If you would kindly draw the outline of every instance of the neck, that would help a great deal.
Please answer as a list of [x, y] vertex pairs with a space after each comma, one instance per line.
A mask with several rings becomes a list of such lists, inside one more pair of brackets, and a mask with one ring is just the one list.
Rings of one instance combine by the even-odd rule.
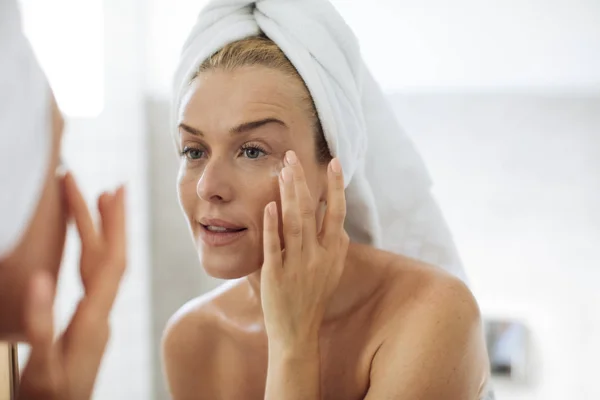
[[[369, 261], [368, 253], [368, 247], [361, 244], [351, 243], [347, 254], [344, 269], [339, 283], [330, 300], [325, 312], [323, 324], [334, 322], [343, 318], [366, 301], [377, 289], [383, 280], [370, 270], [370, 265], [373, 260]], [[260, 289], [261, 273], [260, 269], [246, 277], [253, 295], [255, 296], [259, 305], [261, 293]]]

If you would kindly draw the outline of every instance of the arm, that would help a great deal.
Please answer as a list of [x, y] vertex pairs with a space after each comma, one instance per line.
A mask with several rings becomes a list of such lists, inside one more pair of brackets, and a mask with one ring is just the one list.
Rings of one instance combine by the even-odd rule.
[[320, 359], [318, 345], [318, 340], [313, 339], [304, 344], [297, 344], [285, 347], [269, 342], [269, 356], [265, 400], [286, 399], [286, 400], [305, 399], [320, 399]]
[[393, 330], [393, 334], [383, 343], [373, 360], [371, 372], [371, 386], [365, 400], [387, 399], [410, 400], [416, 399], [429, 400], [473, 400], [478, 398], [480, 390], [488, 375], [488, 363], [478, 306], [467, 287], [461, 282], [453, 280], [435, 285], [424, 298], [420, 299], [420, 306], [414, 310], [409, 323], [404, 322], [403, 326]]

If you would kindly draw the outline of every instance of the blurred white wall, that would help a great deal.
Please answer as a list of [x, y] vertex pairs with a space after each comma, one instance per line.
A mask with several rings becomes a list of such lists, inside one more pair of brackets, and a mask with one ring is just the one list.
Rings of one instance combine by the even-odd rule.
[[490, 91], [513, 92], [575, 90], [587, 92], [600, 89], [600, 3], [596, 0], [514, 0], [492, 1], [464, 0], [422, 0], [417, 2], [404, 0], [374, 0], [367, 2], [352, 0], [332, 0], [361, 41], [364, 56], [377, 78], [390, 90], [433, 91], [445, 90], [485, 92]]
[[600, 387], [594, 384], [600, 347], [600, 294], [596, 288], [600, 278], [600, 214], [597, 209], [600, 199], [600, 93], [594, 96], [503, 95], [393, 95], [391, 99], [398, 116], [424, 157], [434, 179], [434, 190], [454, 235], [475, 294], [485, 317], [516, 319], [524, 323], [531, 334], [532, 356], [529, 380], [524, 384], [496, 381], [498, 400], [533, 400], [600, 399]]
[[[596, 0], [513, 0], [497, 1], [455, 0], [451, 2], [440, 0], [424, 0], [417, 2], [402, 0], [372, 0], [368, 2], [357, 0], [331, 0], [360, 40], [365, 58], [377, 79], [390, 91], [424, 91], [483, 92], [494, 91], [527, 93], [533, 90], [542, 92], [573, 91], [594, 92], [600, 90], [600, 3]], [[147, 68], [148, 90], [155, 95], [168, 96], [170, 92], [170, 75], [175, 67], [180, 48], [196, 17], [206, 0], [146, 0], [149, 7], [149, 20], [147, 42], [147, 56], [150, 61]]]
[[62, 111], [70, 116], [85, 117], [96, 117], [102, 112], [104, 105], [105, 69], [104, 46], [105, 42], [104, 15], [104, 5], [102, 0], [88, 0], [84, 2], [76, 0], [58, 0], [50, 2], [42, 0], [19, 0], [22, 6], [24, 31], [34, 46], [37, 57], [45, 73], [55, 90], [55, 96]]

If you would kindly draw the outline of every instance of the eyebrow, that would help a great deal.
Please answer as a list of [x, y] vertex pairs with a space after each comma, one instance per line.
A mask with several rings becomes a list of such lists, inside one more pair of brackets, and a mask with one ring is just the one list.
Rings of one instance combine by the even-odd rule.
[[[274, 118], [266, 118], [260, 120], [248, 122], [243, 123], [230, 129], [229, 132], [232, 134], [239, 134], [246, 133], [250, 131], [254, 130], [268, 124], [274, 123], [284, 127], [288, 126], [282, 121], [278, 119]], [[193, 135], [203, 137], [204, 133], [200, 130], [192, 127], [184, 123], [180, 123], [179, 128]]]

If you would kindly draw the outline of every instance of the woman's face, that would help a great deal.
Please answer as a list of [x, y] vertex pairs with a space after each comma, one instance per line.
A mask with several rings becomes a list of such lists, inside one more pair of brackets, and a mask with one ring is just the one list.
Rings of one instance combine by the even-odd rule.
[[22, 316], [29, 283], [33, 275], [41, 270], [47, 272], [56, 280], [60, 265], [65, 241], [66, 229], [66, 208], [62, 193], [62, 179], [55, 174], [59, 163], [60, 150], [63, 130], [63, 119], [54, 101], [52, 107], [52, 145], [51, 154], [45, 181], [37, 208], [31, 220], [28, 227], [16, 248], [0, 261], [0, 340], [17, 341], [24, 340], [24, 329]]
[[271, 200], [280, 203], [278, 177], [286, 151], [293, 149], [302, 164], [316, 207], [326, 196], [326, 167], [316, 162], [313, 121], [302, 99], [306, 95], [302, 83], [276, 70], [258, 66], [252, 66], [230, 71], [214, 70], [201, 73], [192, 83], [181, 105], [179, 119], [180, 150], [181, 156], [178, 184], [179, 200], [188, 222], [203, 266], [210, 275], [224, 279], [235, 279], [251, 274], [259, 269], [263, 260], [262, 225], [264, 208]]

